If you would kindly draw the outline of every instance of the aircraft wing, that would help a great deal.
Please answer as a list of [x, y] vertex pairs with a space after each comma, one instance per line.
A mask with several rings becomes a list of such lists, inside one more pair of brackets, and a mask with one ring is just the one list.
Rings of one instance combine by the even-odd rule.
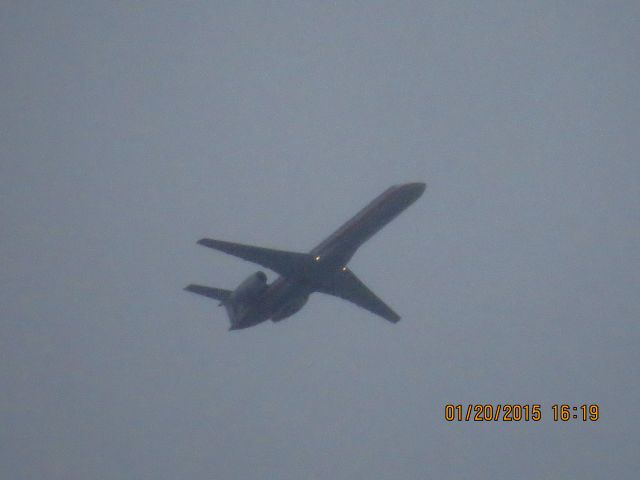
[[313, 263], [313, 256], [308, 254], [258, 247], [242, 244], [206, 238], [202, 238], [196, 243], [243, 259], [258, 264], [279, 274], [286, 277], [291, 277], [301, 274], [309, 268]]
[[395, 312], [378, 297], [350, 271], [346, 270], [332, 278], [330, 282], [320, 286], [317, 290], [322, 293], [329, 294], [349, 301], [393, 323], [397, 323], [401, 317]]

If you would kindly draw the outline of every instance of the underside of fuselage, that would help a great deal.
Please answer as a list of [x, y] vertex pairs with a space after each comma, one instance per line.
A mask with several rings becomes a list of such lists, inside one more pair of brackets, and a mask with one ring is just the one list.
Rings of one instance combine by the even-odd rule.
[[230, 320], [230, 330], [244, 329], [269, 320], [276, 322], [280, 321], [293, 315], [303, 307], [307, 300], [310, 293], [309, 289], [305, 287], [308, 283], [302, 279], [291, 281], [283, 277], [279, 278], [266, 288], [262, 294], [253, 299], [224, 303]]

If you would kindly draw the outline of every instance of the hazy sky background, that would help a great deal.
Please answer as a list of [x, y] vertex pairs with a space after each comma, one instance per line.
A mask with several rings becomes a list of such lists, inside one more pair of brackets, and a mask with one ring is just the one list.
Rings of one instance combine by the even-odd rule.
[[[635, 478], [640, 468], [640, 330], [640, 2], [600, 2], [306, 2], [4, 1], [0, 6], [0, 475], [8, 479], [210, 479]], [[300, 251], [309, 250], [390, 184], [426, 180], [426, 195], [360, 249], [349, 266], [404, 319], [394, 326], [344, 301], [316, 294], [294, 318], [229, 333], [225, 313], [212, 301], [181, 291], [190, 282], [233, 288], [258, 267], [194, 245], [203, 236]], [[445, 403], [542, 403], [544, 419], [538, 423], [445, 423]], [[597, 423], [551, 421], [552, 403], [599, 403], [602, 417]]]

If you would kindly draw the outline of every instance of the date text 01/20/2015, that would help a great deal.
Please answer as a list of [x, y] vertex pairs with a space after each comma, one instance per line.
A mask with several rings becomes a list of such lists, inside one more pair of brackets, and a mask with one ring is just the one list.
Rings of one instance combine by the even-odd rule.
[[[444, 417], [446, 421], [474, 422], [487, 421], [517, 422], [524, 421], [539, 422], [543, 417], [542, 404], [446, 404], [444, 411]], [[567, 422], [572, 420], [586, 422], [596, 422], [600, 416], [600, 409], [598, 404], [582, 404], [573, 406], [569, 404], [552, 404], [551, 409], [551, 418], [555, 421]]]

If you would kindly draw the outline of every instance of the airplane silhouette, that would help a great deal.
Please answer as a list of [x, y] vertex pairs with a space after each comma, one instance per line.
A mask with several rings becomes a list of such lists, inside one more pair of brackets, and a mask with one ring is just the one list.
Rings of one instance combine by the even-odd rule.
[[409, 183], [390, 187], [308, 253], [301, 253], [265, 248], [206, 238], [199, 240], [198, 244], [256, 263], [279, 274], [278, 278], [269, 285], [264, 272], [259, 271], [249, 276], [234, 291], [193, 284], [188, 285], [185, 290], [217, 300], [226, 308], [230, 322], [230, 330], [244, 329], [268, 320], [276, 322], [291, 316], [303, 307], [311, 293], [320, 292], [347, 300], [393, 323], [399, 322], [400, 317], [357, 278], [346, 266], [359, 247], [421, 196], [426, 188], [425, 183]]

